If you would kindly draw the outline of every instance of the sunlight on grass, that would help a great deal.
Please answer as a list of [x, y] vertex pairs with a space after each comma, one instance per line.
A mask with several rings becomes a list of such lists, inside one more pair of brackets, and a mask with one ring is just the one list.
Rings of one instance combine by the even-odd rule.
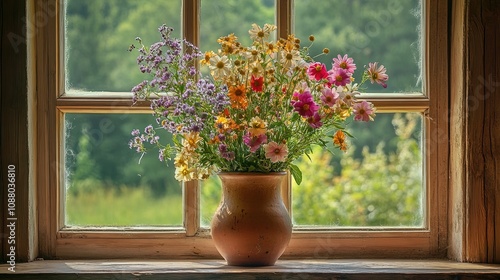
[[182, 195], [168, 195], [155, 197], [149, 193], [143, 188], [121, 188], [117, 190], [108, 190], [98, 189], [91, 192], [87, 192], [78, 194], [68, 194], [66, 204], [66, 225], [79, 226], [137, 226], [141, 225], [158, 226], [182, 226]]

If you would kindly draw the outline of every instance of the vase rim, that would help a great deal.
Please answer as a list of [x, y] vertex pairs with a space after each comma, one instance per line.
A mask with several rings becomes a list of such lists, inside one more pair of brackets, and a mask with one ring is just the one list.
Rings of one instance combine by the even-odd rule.
[[215, 174], [220, 175], [236, 175], [236, 176], [241, 175], [250, 176], [248, 175], [257, 176], [265, 176], [282, 175], [286, 175], [287, 173], [286, 171], [268, 172], [250, 172], [232, 171], [225, 171], [221, 172], [218, 172]]

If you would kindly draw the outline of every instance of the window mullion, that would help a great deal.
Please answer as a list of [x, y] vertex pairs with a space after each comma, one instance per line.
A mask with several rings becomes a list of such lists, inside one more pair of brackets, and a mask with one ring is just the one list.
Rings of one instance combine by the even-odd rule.
[[[291, 35], [293, 26], [292, 22], [293, 14], [293, 0], [276, 0], [276, 24], [277, 26], [278, 38], [287, 38], [290, 33]], [[292, 207], [291, 203], [292, 199], [291, 185], [292, 187], [290, 171], [287, 177], [283, 182], [281, 188], [281, 192], [282, 198], [286, 208], [288, 209], [290, 216], [292, 216]]]
[[[184, 228], [185, 226], [187, 236], [194, 236], [200, 228], [200, 185], [198, 181], [191, 181], [183, 184], [183, 200], [184, 222]], [[199, 29], [200, 7], [200, 0], [183, 0], [182, 7], [182, 37], [197, 46], [199, 46]], [[194, 66], [198, 68], [198, 65]]]

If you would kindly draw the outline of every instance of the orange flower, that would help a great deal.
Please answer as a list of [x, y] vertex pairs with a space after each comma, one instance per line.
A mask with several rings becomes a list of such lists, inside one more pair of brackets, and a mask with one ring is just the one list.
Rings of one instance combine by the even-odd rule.
[[244, 85], [242, 84], [243, 85], [234, 86], [230, 86], [229, 91], [229, 95], [231, 102], [231, 104], [233, 108], [237, 108], [246, 109], [248, 105], [248, 102], [246, 94], [246, 89]]
[[347, 144], [345, 139], [345, 135], [342, 130], [338, 130], [335, 134], [333, 138], [333, 141], [336, 146], [339, 146], [339, 149], [345, 152], [346, 152], [347, 148]]

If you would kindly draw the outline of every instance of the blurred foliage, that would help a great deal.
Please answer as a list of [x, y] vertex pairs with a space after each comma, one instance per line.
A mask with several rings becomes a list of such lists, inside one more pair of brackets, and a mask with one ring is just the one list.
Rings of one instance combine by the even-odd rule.
[[380, 143], [373, 152], [367, 146], [362, 149], [362, 159], [353, 158], [353, 146], [340, 161], [340, 175], [336, 176], [333, 167], [330, 163], [332, 155], [328, 153], [322, 153], [319, 146], [309, 158], [304, 157], [297, 163], [300, 168], [308, 171], [302, 184], [293, 186], [292, 191], [293, 219], [296, 224], [303, 225], [354, 226], [421, 226], [423, 221], [422, 212], [422, 153], [420, 145], [416, 139], [411, 137], [422, 118], [417, 114], [395, 114], [393, 121], [398, 139], [396, 151], [388, 154], [383, 151], [384, 141]]
[[[411, 134], [405, 138], [397, 134], [398, 126], [393, 124], [393, 114], [378, 114], [374, 123], [352, 123], [350, 127], [356, 138], [351, 140], [352, 149], [345, 156], [338, 153], [333, 155], [318, 151], [312, 155], [313, 161], [301, 161], [305, 179], [301, 186], [294, 186], [294, 221], [299, 224], [350, 225], [418, 225], [421, 221], [421, 177], [421, 159], [419, 150], [421, 122], [417, 120]], [[169, 202], [162, 206], [156, 203], [168, 198], [181, 196], [181, 189], [173, 177], [173, 164], [167, 165], [158, 161], [156, 153], [145, 155], [138, 164], [140, 155], [127, 147], [131, 129], [156, 123], [149, 114], [75, 114], [65, 114], [65, 147], [67, 202], [68, 220], [76, 224], [99, 223], [88, 219], [95, 214], [84, 210], [91, 207], [103, 212], [120, 208], [109, 202], [112, 196], [117, 196], [137, 212], [146, 215], [147, 210], [131, 201], [132, 193], [145, 189], [139, 200], [160, 210], [157, 219], [147, 223], [156, 224], [172, 220], [163, 216], [170, 205], [182, 205]], [[420, 69], [420, 47], [418, 32], [420, 25], [420, 0], [295, 0], [295, 34], [307, 45], [307, 37], [312, 34], [316, 37], [311, 53], [321, 53], [323, 46], [331, 50], [330, 54], [316, 59], [330, 65], [333, 56], [346, 53], [353, 57], [359, 68], [375, 59], [386, 66], [390, 77], [388, 90], [392, 92], [421, 92]], [[144, 78], [136, 65], [136, 55], [126, 51], [139, 35], [147, 46], [158, 40], [157, 28], [164, 23], [175, 28], [175, 36], [181, 36], [181, 0], [66, 0], [66, 86], [68, 90], [127, 92]], [[273, 23], [275, 16], [275, 0], [202, 0], [200, 39], [202, 50], [217, 48], [216, 38], [233, 32], [244, 40], [251, 23]], [[217, 179], [213, 178], [202, 188], [203, 210], [203, 223], [207, 225], [220, 199]], [[367, 91], [376, 92], [375, 88], [368, 86]]]

